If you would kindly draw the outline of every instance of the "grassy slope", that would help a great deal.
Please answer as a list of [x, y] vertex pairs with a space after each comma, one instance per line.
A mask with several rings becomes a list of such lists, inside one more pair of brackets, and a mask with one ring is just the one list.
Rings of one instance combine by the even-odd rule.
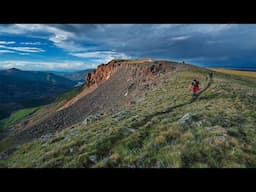
[[29, 108], [18, 110], [10, 115], [11, 116], [5, 119], [1, 120], [0, 121], [0, 130], [3, 129], [7, 128], [9, 125], [13, 124], [18, 121], [32, 114], [41, 108], [39, 107], [35, 107], [33, 108]]
[[56, 102], [59, 102], [66, 101], [74, 97], [82, 91], [83, 87], [82, 86], [78, 86], [80, 87], [77, 87], [63, 94], [58, 97], [57, 96]]
[[[47, 141], [36, 140], [24, 145], [16, 152], [4, 161], [0, 161], [1, 166], [16, 167], [256, 167], [256, 85], [256, 80], [252, 78], [240, 77], [218, 73], [214, 73], [214, 81], [210, 88], [205, 92], [193, 103], [182, 106], [168, 113], [158, 114], [156, 112], [166, 111], [169, 107], [184, 103], [192, 98], [189, 88], [191, 79], [197, 78], [202, 82], [202, 86], [206, 85], [205, 74], [204, 70], [199, 71], [195, 70], [188, 72], [179, 72], [168, 82], [147, 96], [140, 102], [129, 109], [130, 113], [118, 122], [109, 116], [88, 125], [79, 125], [68, 128], [56, 134], [54, 138]], [[185, 125], [178, 124], [178, 120], [187, 113], [194, 114], [194, 119]], [[90, 162], [90, 155], [96, 155], [97, 163]], [[131, 133], [130, 128], [137, 131]]]
[[[81, 86], [73, 89], [56, 98], [55, 102], [49, 105], [35, 107], [33, 108], [27, 108], [19, 110], [13, 113], [10, 117], [0, 120], [0, 133], [7, 130], [10, 125], [18, 123], [22, 120], [28, 117], [30, 117], [34, 119], [42, 118], [46, 113], [51, 113], [53, 109], [55, 110], [59, 107], [61, 106], [67, 101], [78, 94], [82, 90]], [[11, 136], [1, 141], [0, 146], [0, 153], [6, 150], [7, 149], [23, 143], [23, 141], [19, 141], [14, 137], [16, 136]], [[0, 166], [1, 168], [1, 164], [0, 162]]]
[[235, 75], [244, 76], [251, 77], [255, 77], [256, 79], [256, 72], [244, 71], [235, 70], [221, 69], [212, 69], [212, 70], [223, 73], [228, 74]]
[[[7, 118], [0, 120], [0, 130], [3, 129], [7, 128], [10, 125], [15, 123], [20, 120], [21, 120], [26, 117], [38, 111], [38, 112], [44, 110], [38, 110], [43, 107], [42, 106], [38, 106], [40, 107], [27, 108], [19, 110], [18, 110], [13, 113]], [[57, 97], [55, 101], [56, 104], [61, 105], [65, 102], [77, 95], [77, 94], [81, 92], [82, 88], [81, 86], [79, 87], [77, 87]]]

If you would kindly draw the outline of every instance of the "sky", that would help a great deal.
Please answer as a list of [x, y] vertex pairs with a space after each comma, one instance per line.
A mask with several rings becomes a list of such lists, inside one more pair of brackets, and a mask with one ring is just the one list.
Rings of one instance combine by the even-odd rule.
[[207, 67], [216, 67], [256, 69], [256, 24], [0, 24], [0, 69], [5, 69], [14, 67], [25, 70], [70, 71], [91, 68], [95, 68], [98, 64], [106, 63], [113, 59], [133, 59], [148, 58], [165, 60], [180, 61]]

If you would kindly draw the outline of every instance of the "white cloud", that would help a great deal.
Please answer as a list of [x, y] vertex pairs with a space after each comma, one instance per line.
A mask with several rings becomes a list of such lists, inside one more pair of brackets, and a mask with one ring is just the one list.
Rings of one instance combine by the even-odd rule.
[[75, 38], [75, 34], [61, 29], [56, 27], [44, 24], [14, 24], [16, 25], [12, 25], [4, 27], [0, 27], [0, 33], [19, 34], [26, 34], [30, 33], [34, 35], [36, 34], [34, 33], [45, 33], [49, 35], [45, 37], [44, 37], [53, 42], [55, 46], [56, 46], [65, 50], [70, 51], [85, 51], [85, 50], [81, 45], [71, 40]]
[[11, 44], [15, 44], [17, 42], [13, 41], [0, 41], [0, 44], [7, 44], [5, 45]]
[[4, 45], [0, 45], [0, 48], [3, 48], [9, 50], [24, 52], [45, 52], [45, 50], [41, 49], [42, 48], [32, 47], [9, 47]]
[[19, 28], [15, 25], [9, 25], [7, 26], [0, 26], [0, 35], [1, 33], [16, 34], [24, 34], [26, 30], [25, 29], [21, 29]]
[[170, 39], [176, 41], [189, 39], [191, 36], [178, 36], [177, 37], [173, 37]]
[[15, 50], [15, 51], [28, 52], [44, 52], [46, 51], [40, 48], [32, 47], [8, 47], [8, 49]]
[[80, 51], [85, 51], [86, 49], [81, 46], [73, 41], [67, 41], [63, 39], [61, 40], [60, 38], [62, 37], [60, 37], [57, 35], [52, 37], [48, 40], [51, 40], [54, 44], [54, 45], [67, 51], [73, 52]]
[[203, 33], [209, 34], [210, 33], [217, 33], [228, 30], [237, 26], [237, 24], [192, 24], [188, 25], [184, 25], [184, 27], [188, 33], [194, 32]]
[[6, 60], [8, 61], [0, 61], [0, 67], [6, 69], [14, 67], [17, 68], [24, 70], [77, 70], [89, 68], [94, 67], [94, 65], [88, 64], [82, 62], [76, 61], [67, 61], [49, 62], [30, 61], [11, 60]]
[[50, 35], [48, 38], [48, 40], [52, 41], [55, 45], [56, 46], [65, 50], [72, 51], [83, 51], [84, 49], [83, 47], [71, 40], [75, 38], [75, 34], [61, 29], [59, 28], [48, 25], [36, 24], [18, 24], [16, 25], [21, 31], [30, 32], [46, 32], [50, 34]]
[[22, 55], [30, 55], [30, 53], [25, 53], [27, 52], [23, 53], [25, 52], [21, 52], [17, 54]]
[[38, 42], [22, 42], [19, 44], [26, 45], [46, 45], [44, 43]]
[[82, 58], [92, 58], [94, 61], [99, 62], [108, 62], [114, 59], [129, 59], [130, 57], [123, 53], [121, 53], [110, 51], [95, 51], [93, 52], [84, 52], [74, 53], [70, 53], [70, 55], [71, 55]]
[[0, 54], [5, 53], [16, 53], [14, 51], [8, 50], [0, 50]]

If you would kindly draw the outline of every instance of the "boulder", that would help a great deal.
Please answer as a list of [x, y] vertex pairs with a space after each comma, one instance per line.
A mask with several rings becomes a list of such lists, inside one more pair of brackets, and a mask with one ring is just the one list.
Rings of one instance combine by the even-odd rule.
[[69, 151], [71, 154], [75, 151], [74, 150], [73, 148], [70, 148]]
[[198, 127], [201, 127], [202, 125], [202, 121], [199, 121], [196, 123]]
[[179, 118], [179, 123], [183, 125], [184, 124], [185, 124], [190, 120], [193, 118], [192, 114], [189, 113], [185, 114], [180, 120]]
[[83, 120], [82, 124], [86, 125], [91, 122], [96, 121], [101, 119], [104, 115], [105, 114], [102, 113], [98, 114], [94, 115], [96, 116], [90, 115], [84, 119], [84, 122]]
[[50, 140], [53, 136], [53, 134], [51, 133], [47, 133], [49, 134], [43, 135], [40, 137], [40, 140], [44, 142], [45, 141], [46, 141]]
[[125, 116], [131, 113], [128, 111], [120, 111], [122, 112], [118, 112], [117, 114], [112, 115], [112, 118], [114, 118], [114, 121], [118, 122], [119, 121], [127, 117]]
[[91, 155], [90, 157], [89, 155], [89, 160], [94, 163], [97, 163], [97, 156], [95, 155]]
[[128, 131], [132, 133], [136, 132], [136, 130], [131, 128], [127, 129], [130, 130]]

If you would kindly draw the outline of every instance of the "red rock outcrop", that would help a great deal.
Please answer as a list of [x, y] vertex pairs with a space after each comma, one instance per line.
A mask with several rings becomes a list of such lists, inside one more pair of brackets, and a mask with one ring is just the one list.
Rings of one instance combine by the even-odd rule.
[[86, 77], [86, 83], [87, 87], [89, 87], [94, 84], [97, 86], [102, 83], [106, 80], [110, 78], [111, 75], [116, 72], [118, 67], [120, 67], [120, 64], [116, 64], [121, 61], [118, 60], [114, 60], [106, 64], [102, 64], [98, 66], [96, 70], [92, 73], [88, 73]]
[[92, 92], [117, 72], [121, 70], [126, 70], [126, 77], [127, 77], [126, 81], [136, 85], [139, 87], [147, 87], [157, 79], [155, 77], [160, 75], [160, 74], [165, 72], [166, 68], [170, 65], [163, 62], [155, 62], [150, 59], [141, 59], [139, 60], [113, 60], [107, 63], [108, 64], [103, 64], [99, 65], [95, 71], [87, 74], [85, 78], [86, 84], [84, 90], [78, 95], [69, 101], [63, 106], [58, 110], [61, 110], [68, 107], [76, 102], [88, 94]]
[[94, 72], [86, 76], [87, 84], [81, 93], [69, 101], [56, 111], [27, 128], [24, 132], [20, 134], [20, 137], [39, 137], [47, 133], [54, 132], [81, 122], [90, 115], [100, 114], [98, 113], [110, 114], [114, 113], [123, 108], [130, 105], [134, 105], [142, 101], [147, 94], [160, 86], [170, 78], [175, 71], [182, 69], [185, 65], [164, 61], [140, 60], [114, 60], [106, 64], [99, 65]]

